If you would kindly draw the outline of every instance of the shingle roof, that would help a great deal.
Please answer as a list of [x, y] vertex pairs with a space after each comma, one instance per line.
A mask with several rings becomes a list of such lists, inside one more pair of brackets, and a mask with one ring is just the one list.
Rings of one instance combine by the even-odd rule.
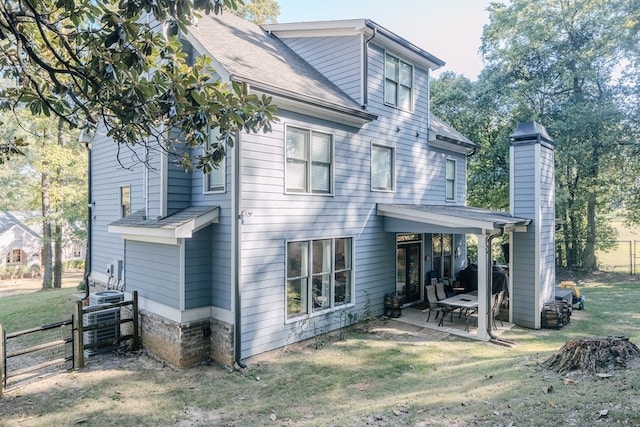
[[286, 92], [311, 98], [323, 103], [328, 103], [361, 112], [361, 107], [358, 103], [343, 92], [333, 83], [295, 53], [281, 41], [254, 24], [230, 13], [226, 12], [222, 14], [204, 16], [193, 26], [189, 27], [189, 33], [232, 75], [234, 80], [248, 81], [279, 89]]
[[111, 232], [130, 234], [143, 234], [149, 236], [177, 238], [191, 237], [192, 232], [200, 228], [218, 220], [219, 206], [206, 206], [204, 207], [192, 207], [186, 208], [166, 217], [150, 219], [145, 218], [145, 210], [140, 210], [109, 224], [108, 229]]
[[0, 211], [0, 234], [17, 225], [35, 237], [40, 238], [41, 221], [36, 220], [38, 217], [42, 217], [41, 213], [36, 211]]
[[475, 146], [475, 143], [474, 143], [452, 127], [441, 119], [435, 115], [431, 114], [430, 119], [431, 130], [436, 134], [436, 138], [447, 141], [455, 141], [462, 144], [462, 145]]

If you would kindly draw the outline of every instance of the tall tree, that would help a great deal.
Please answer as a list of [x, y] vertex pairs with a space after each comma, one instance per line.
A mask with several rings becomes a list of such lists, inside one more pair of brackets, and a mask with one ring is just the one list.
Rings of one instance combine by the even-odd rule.
[[633, 108], [627, 104], [638, 105], [638, 99], [631, 83], [625, 76], [638, 74], [638, 63], [629, 60], [637, 57], [640, 44], [637, 21], [640, 17], [640, 3], [630, 0], [552, 0], [541, 2], [534, 0], [512, 0], [509, 6], [493, 3], [489, 6], [490, 24], [484, 28], [481, 48], [486, 66], [483, 76], [493, 81], [493, 85], [509, 92], [518, 115], [541, 121], [548, 129], [556, 142], [557, 168], [557, 211], [565, 221], [563, 227], [565, 245], [569, 264], [581, 262], [588, 269], [596, 268], [596, 241], [610, 230], [603, 219], [620, 191], [613, 183], [620, 175], [620, 143], [629, 140], [632, 129], [628, 125]]
[[[0, 91], [0, 106], [7, 108], [25, 105], [35, 114], [58, 117], [73, 127], [94, 128], [102, 122], [111, 137], [119, 144], [157, 144], [186, 169], [195, 166], [207, 169], [219, 162], [224, 155], [225, 144], [233, 145], [235, 130], [268, 131], [275, 112], [270, 97], [249, 95], [246, 88], [241, 84], [224, 85], [215, 80], [210, 58], [199, 58], [192, 66], [188, 65], [179, 38], [200, 10], [206, 13], [223, 13], [223, 7], [234, 10], [240, 0], [16, 0], [0, 2], [0, 69], [6, 83]], [[198, 158], [196, 164], [177, 147], [204, 147], [209, 127], [220, 127], [220, 142]], [[169, 135], [161, 129], [176, 129]]]
[[277, 22], [277, 18], [280, 13], [280, 8], [278, 2], [275, 0], [247, 0], [242, 4], [238, 4], [238, 8], [234, 13], [259, 25], [268, 24], [272, 24]]
[[[4, 167], [0, 168], [0, 183], [4, 191], [0, 194], [2, 202], [1, 208], [12, 210], [40, 210], [42, 214], [43, 255], [43, 288], [60, 287], [62, 268], [61, 264], [63, 247], [68, 247], [72, 242], [83, 242], [85, 237], [87, 186], [87, 157], [85, 149], [78, 144], [78, 130], [70, 131], [64, 122], [48, 118], [33, 117], [28, 111], [19, 111], [14, 115], [6, 112], [2, 113], [3, 126], [0, 130], [0, 136], [5, 139], [15, 139], [29, 142], [24, 149], [24, 155], [13, 158]], [[68, 224], [79, 225], [71, 230]]]
[[509, 200], [508, 136], [513, 118], [505, 100], [487, 78], [473, 82], [466, 77], [446, 71], [430, 84], [432, 111], [477, 144], [475, 152], [468, 160], [468, 201], [470, 205], [500, 210], [508, 208]]

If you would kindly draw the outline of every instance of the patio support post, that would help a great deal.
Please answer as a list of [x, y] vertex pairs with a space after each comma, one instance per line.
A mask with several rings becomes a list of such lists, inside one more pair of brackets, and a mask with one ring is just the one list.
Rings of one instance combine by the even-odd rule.
[[477, 273], [478, 279], [478, 317], [477, 338], [484, 341], [488, 341], [487, 330], [487, 324], [489, 305], [487, 297], [488, 291], [488, 285], [487, 281], [488, 275], [488, 267], [490, 263], [490, 254], [488, 245], [489, 241], [489, 236], [485, 234], [477, 234], [478, 246], [478, 269]]

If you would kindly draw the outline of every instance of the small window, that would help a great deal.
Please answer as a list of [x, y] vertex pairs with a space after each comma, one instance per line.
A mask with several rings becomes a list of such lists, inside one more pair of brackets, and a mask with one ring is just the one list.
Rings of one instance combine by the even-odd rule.
[[23, 264], [25, 261], [25, 256], [24, 252], [20, 249], [12, 249], [7, 255], [6, 260], [6, 264], [15, 265], [19, 264]]
[[393, 191], [394, 187], [394, 178], [395, 174], [394, 169], [394, 148], [373, 144], [371, 150], [371, 188], [375, 191]]
[[329, 134], [292, 127], [288, 127], [286, 135], [286, 192], [332, 194], [333, 169], [333, 137]]
[[130, 186], [120, 186], [120, 217], [122, 218], [131, 214], [131, 209]]
[[408, 111], [412, 111], [413, 99], [412, 95], [413, 75], [413, 67], [409, 64], [387, 53], [385, 55], [385, 89], [384, 97], [385, 103]]
[[455, 201], [456, 174], [456, 160], [447, 159], [446, 162], [446, 201]]
[[80, 259], [82, 256], [82, 252], [80, 246], [74, 245], [72, 250], [73, 252], [73, 259]]
[[287, 242], [287, 251], [286, 318], [291, 319], [353, 303], [352, 278], [352, 261], [353, 251], [351, 238], [337, 238], [295, 242]]
[[223, 156], [218, 165], [214, 167], [204, 175], [204, 193], [221, 193], [225, 192], [226, 176], [226, 153], [224, 149], [220, 144], [224, 144], [218, 140], [220, 134], [218, 128], [210, 130], [206, 149], [211, 150], [222, 149]]

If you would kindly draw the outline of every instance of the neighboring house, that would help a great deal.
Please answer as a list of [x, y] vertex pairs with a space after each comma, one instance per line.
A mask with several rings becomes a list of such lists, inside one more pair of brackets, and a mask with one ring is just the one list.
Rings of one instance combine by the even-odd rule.
[[[139, 294], [143, 346], [174, 365], [187, 366], [210, 357], [227, 364], [243, 363], [243, 359], [358, 322], [367, 316], [382, 314], [385, 293], [399, 292], [407, 305], [422, 301], [427, 273], [434, 270], [439, 277], [452, 277], [466, 266], [466, 233], [479, 236], [479, 290], [484, 293], [491, 258], [485, 244], [503, 232], [529, 235], [534, 243], [550, 237], [546, 203], [541, 230], [531, 223], [540, 209], [535, 192], [540, 190], [534, 180], [539, 170], [553, 169], [553, 144], [536, 126], [515, 136], [511, 155], [521, 158], [518, 150], [526, 149], [524, 177], [512, 171], [513, 181], [523, 183], [513, 196], [527, 198], [533, 211], [522, 217], [465, 206], [467, 157], [473, 153], [475, 144], [429, 112], [429, 72], [443, 66], [444, 62], [372, 21], [364, 19], [257, 26], [227, 13], [221, 16], [204, 16], [184, 37], [185, 48], [191, 56], [210, 55], [221, 80], [245, 82], [252, 93], [272, 95], [280, 119], [269, 134], [241, 133], [220, 168], [207, 175], [198, 170], [186, 173], [160, 152], [132, 147], [144, 162], [116, 158], [117, 149], [99, 129], [92, 144], [92, 201], [91, 277], [94, 289], [115, 283]], [[539, 328], [542, 303], [552, 298], [554, 275], [546, 252], [517, 265], [519, 245], [512, 245], [512, 268], [520, 270], [527, 283], [512, 282], [512, 297], [525, 296], [511, 319], [525, 326]], [[488, 339], [487, 319], [480, 317], [478, 337]], [[480, 299], [480, 313], [487, 313], [487, 301]], [[526, 251], [534, 251], [526, 240]]]
[[37, 212], [24, 212], [0, 211], [0, 267], [5, 271], [9, 268], [18, 269], [22, 267], [24, 269], [34, 264], [41, 265], [41, 261], [42, 239], [37, 227], [38, 216]]
[[[10, 268], [27, 270], [35, 268], [39, 269], [42, 264], [43, 245], [41, 232], [42, 228], [42, 214], [36, 211], [0, 211], [0, 267], [5, 271]], [[63, 261], [76, 260], [84, 261], [85, 251], [85, 243], [73, 237], [69, 226], [63, 226], [64, 237], [63, 242]]]

